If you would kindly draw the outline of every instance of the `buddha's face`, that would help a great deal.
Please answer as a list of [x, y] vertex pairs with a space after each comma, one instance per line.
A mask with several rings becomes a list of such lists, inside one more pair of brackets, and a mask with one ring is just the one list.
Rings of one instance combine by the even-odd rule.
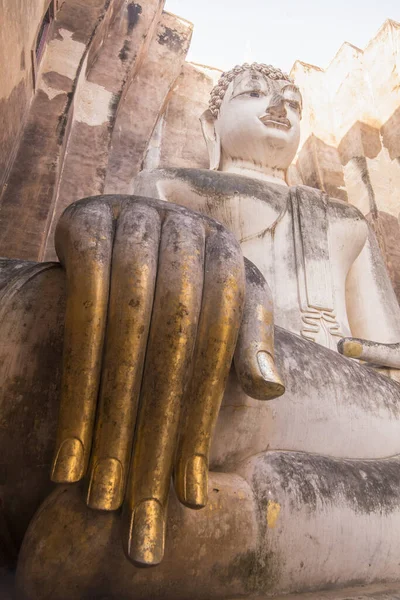
[[279, 169], [287, 169], [296, 154], [300, 138], [301, 96], [297, 87], [285, 80], [273, 80], [256, 72], [247, 70], [235, 78], [230, 84], [226, 91], [215, 125], [216, 132], [220, 140], [222, 156]]

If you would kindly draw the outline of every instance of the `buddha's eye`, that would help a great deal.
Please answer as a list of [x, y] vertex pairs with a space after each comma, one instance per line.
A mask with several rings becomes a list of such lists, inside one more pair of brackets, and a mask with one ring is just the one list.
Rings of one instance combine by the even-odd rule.
[[294, 100], [286, 100], [287, 103], [293, 108], [297, 110], [300, 110], [300, 103], [298, 101]]
[[252, 90], [246, 90], [241, 92], [235, 96], [232, 97], [238, 97], [250, 97], [259, 98], [265, 96], [265, 93], [261, 90], [254, 89]]

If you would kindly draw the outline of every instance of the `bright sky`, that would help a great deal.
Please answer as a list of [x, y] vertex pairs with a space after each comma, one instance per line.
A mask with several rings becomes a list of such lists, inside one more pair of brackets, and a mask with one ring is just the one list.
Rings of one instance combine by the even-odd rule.
[[296, 59], [325, 68], [334, 56], [343, 42], [347, 41], [363, 49], [387, 18], [400, 22], [400, 0], [198, 0], [166, 0], [165, 9], [194, 23], [194, 32], [187, 60], [226, 70], [244, 62], [265, 62], [289, 72]]

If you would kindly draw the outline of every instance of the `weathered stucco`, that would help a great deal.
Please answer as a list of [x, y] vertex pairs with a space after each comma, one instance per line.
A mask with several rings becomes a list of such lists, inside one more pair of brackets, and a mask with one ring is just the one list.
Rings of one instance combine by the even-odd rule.
[[152, 137], [149, 143], [143, 167], [147, 169], [171, 166], [191, 168], [195, 165], [201, 168], [208, 168], [209, 161], [200, 123], [199, 117], [207, 107], [210, 92], [221, 74], [219, 70], [185, 62], [164, 111], [160, 116]]
[[192, 25], [168, 13], [164, 12], [161, 17], [156, 29], [152, 42], [137, 74], [127, 89], [116, 119], [111, 145], [106, 180], [106, 192], [126, 193], [131, 186], [133, 178], [143, 167], [144, 156], [159, 116], [167, 102], [172, 88], [181, 71], [184, 60], [189, 47], [192, 31]]
[[3, 58], [0, 70], [0, 190], [5, 183], [17, 148], [29, 105], [33, 94], [32, 59], [31, 54], [35, 47], [35, 41], [40, 23], [48, 4], [48, 0], [18, 0], [14, 1], [0, 0], [0, 21], [2, 25], [0, 29], [0, 54]]
[[[344, 43], [325, 71], [312, 65], [296, 62], [292, 70], [292, 75], [302, 91], [305, 105], [302, 140], [296, 165], [304, 183], [323, 189], [334, 196], [345, 199], [359, 208], [372, 222], [375, 230], [381, 231], [378, 237], [398, 299], [400, 295], [398, 280], [400, 267], [396, 253], [388, 249], [400, 246], [399, 228], [393, 224], [399, 218], [400, 155], [399, 136], [399, 97], [398, 93], [400, 60], [400, 24], [388, 19], [363, 51], [348, 42]], [[386, 215], [394, 218], [392, 227], [383, 233], [381, 222], [387, 222]]]
[[52, 214], [54, 198], [57, 187], [69, 130], [67, 126], [69, 113], [73, 104], [77, 81], [89, 43], [92, 39], [99, 24], [111, 8], [107, 0], [70, 0], [62, 4], [52, 25], [50, 39], [44, 51], [36, 81], [37, 90], [32, 101], [20, 145], [1, 199], [0, 214], [0, 241], [1, 253], [6, 256], [26, 258], [41, 258], [43, 254], [43, 246], [47, 227]]

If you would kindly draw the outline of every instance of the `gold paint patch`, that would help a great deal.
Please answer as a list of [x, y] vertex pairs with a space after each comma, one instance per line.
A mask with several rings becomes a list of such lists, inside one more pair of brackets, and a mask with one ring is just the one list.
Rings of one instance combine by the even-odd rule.
[[363, 346], [360, 342], [352, 341], [346, 341], [343, 346], [343, 351], [346, 357], [357, 358], [361, 356], [363, 350]]
[[265, 309], [265, 307], [261, 305], [257, 305], [256, 310], [257, 320], [266, 324], [266, 325], [270, 325], [272, 322], [272, 315], [271, 311]]
[[268, 502], [267, 511], [267, 522], [268, 528], [275, 528], [277, 520], [279, 516], [280, 510], [281, 508], [279, 503], [271, 501]]

